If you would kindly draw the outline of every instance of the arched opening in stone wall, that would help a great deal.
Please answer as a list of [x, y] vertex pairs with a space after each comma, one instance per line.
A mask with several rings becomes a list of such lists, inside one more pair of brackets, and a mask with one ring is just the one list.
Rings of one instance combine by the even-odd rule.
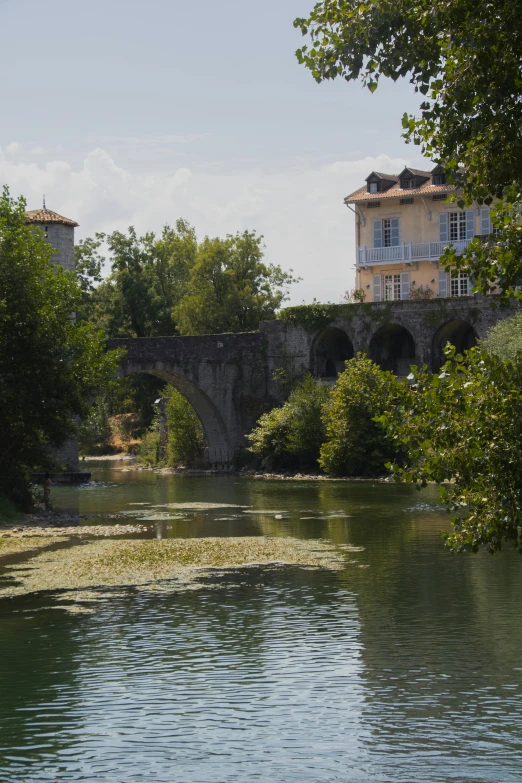
[[[124, 363], [120, 370], [120, 374], [125, 376], [137, 372], [144, 372], [159, 378], [172, 386], [179, 391], [192, 407], [197, 415], [203, 428], [205, 439], [205, 444], [202, 450], [201, 459], [202, 466], [214, 468], [224, 468], [229, 466], [233, 458], [225, 425], [216, 407], [207, 395], [191, 381], [180, 374], [152, 366], [141, 367], [136, 365]], [[164, 403], [160, 403], [160, 427], [161, 425], [161, 409]]]
[[411, 365], [415, 363], [415, 344], [412, 336], [408, 330], [398, 324], [387, 324], [379, 329], [372, 337], [370, 343], [370, 358], [384, 370], [391, 371], [399, 377], [404, 377], [409, 374]]
[[438, 329], [433, 339], [432, 354], [432, 367], [434, 371], [438, 371], [445, 361], [444, 349], [448, 342], [454, 346], [459, 354], [465, 351], [477, 344], [477, 335], [472, 325], [462, 320], [455, 319], [444, 324]]
[[312, 374], [318, 377], [328, 379], [335, 379], [345, 368], [345, 361], [354, 357], [354, 349], [351, 341], [345, 331], [335, 327], [328, 327], [320, 332], [315, 339], [312, 348], [311, 366]]

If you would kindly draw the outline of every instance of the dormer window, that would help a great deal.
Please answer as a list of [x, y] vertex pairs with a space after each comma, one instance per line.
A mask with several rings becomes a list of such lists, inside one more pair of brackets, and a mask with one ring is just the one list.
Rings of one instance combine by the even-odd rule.
[[378, 193], [379, 191], [379, 183], [377, 182], [370, 182], [369, 185], [369, 193]]
[[414, 180], [411, 178], [405, 178], [401, 180], [401, 188], [404, 189], [413, 189], [414, 187]]
[[445, 173], [438, 173], [433, 175], [432, 179], [433, 185], [442, 185], [446, 184], [446, 177]]

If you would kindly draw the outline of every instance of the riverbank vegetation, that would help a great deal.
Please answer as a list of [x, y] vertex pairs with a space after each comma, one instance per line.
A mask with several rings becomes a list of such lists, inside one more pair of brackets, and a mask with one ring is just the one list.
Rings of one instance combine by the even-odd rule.
[[[203, 451], [205, 447], [205, 437], [203, 428], [200, 420], [193, 408], [185, 397], [171, 385], [167, 385], [160, 392], [160, 402], [152, 424], [143, 437], [138, 447], [138, 461], [144, 465], [194, 468], [203, 466]], [[162, 436], [161, 414], [164, 418], [164, 432]]]
[[452, 515], [452, 532], [445, 535], [448, 546], [454, 551], [477, 551], [482, 547], [493, 553], [507, 543], [522, 551], [522, 457], [520, 451], [522, 436], [522, 354], [518, 352], [511, 358], [522, 338], [522, 320], [519, 314], [493, 328], [481, 346], [461, 355], [451, 346], [446, 347], [446, 361], [440, 372], [432, 373], [425, 368], [413, 367], [407, 380], [400, 381], [362, 355], [346, 362], [346, 367], [333, 386], [321, 386], [321, 382], [309, 377], [297, 387], [283, 406], [263, 415], [249, 437], [250, 449], [260, 467], [268, 469], [301, 469], [299, 434], [306, 421], [303, 411], [309, 410], [314, 423], [314, 451], [308, 450], [306, 464], [334, 476], [382, 475], [390, 471], [395, 480], [416, 484], [419, 489], [434, 481], [440, 486], [440, 499]]
[[396, 479], [416, 484], [420, 488], [433, 481], [441, 485], [440, 498], [452, 513], [453, 532], [445, 536], [453, 551], [478, 551], [482, 546], [492, 553], [499, 550], [505, 541], [522, 550], [522, 540], [518, 531], [522, 523], [522, 457], [520, 449], [522, 438], [522, 358], [519, 354], [515, 360], [504, 359], [481, 348], [473, 348], [464, 355], [457, 354], [454, 347], [448, 346], [446, 353], [447, 361], [439, 374], [432, 374], [424, 368], [412, 368], [411, 386], [402, 386], [398, 400], [379, 420], [396, 446], [407, 454], [407, 461], [401, 465], [395, 463], [391, 466]]
[[36, 466], [52, 468], [54, 464], [50, 451], [63, 445], [76, 431], [72, 416], [86, 417], [92, 398], [114, 374], [120, 357], [120, 352], [106, 352], [104, 335], [92, 324], [75, 322], [72, 314], [81, 306], [81, 289], [74, 276], [52, 262], [54, 250], [46, 241], [42, 233], [26, 223], [25, 200], [12, 198], [5, 187], [0, 202], [0, 427], [2, 446], [0, 453], [0, 493], [20, 507], [29, 507], [32, 501], [29, 486], [30, 473]]

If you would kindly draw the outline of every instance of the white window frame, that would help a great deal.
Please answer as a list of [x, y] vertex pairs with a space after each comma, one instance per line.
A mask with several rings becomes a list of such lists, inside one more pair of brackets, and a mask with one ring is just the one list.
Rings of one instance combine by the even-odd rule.
[[377, 193], [379, 192], [378, 187], [378, 182], [370, 182], [369, 185], [369, 193]]
[[457, 297], [468, 296], [470, 293], [470, 284], [469, 273], [461, 270], [455, 275], [450, 273], [450, 297]]
[[450, 242], [464, 240], [466, 239], [466, 211], [461, 211], [459, 212], [448, 212], [448, 234]]
[[384, 301], [395, 301], [401, 299], [401, 278], [400, 273], [392, 273], [388, 274], [383, 274], [383, 285]]

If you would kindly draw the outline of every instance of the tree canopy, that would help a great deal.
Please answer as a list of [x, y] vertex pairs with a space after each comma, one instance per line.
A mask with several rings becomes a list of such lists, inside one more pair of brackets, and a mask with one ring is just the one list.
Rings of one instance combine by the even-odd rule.
[[273, 318], [276, 311], [285, 299], [288, 286], [295, 281], [291, 274], [285, 272], [278, 266], [265, 263], [264, 258], [263, 238], [253, 232], [245, 231], [222, 239], [206, 237], [199, 246], [195, 263], [192, 268], [184, 297], [174, 310], [180, 334], [196, 334], [251, 331], [257, 329], [261, 320]]
[[25, 201], [12, 199], [6, 187], [0, 199], [0, 431], [2, 435], [2, 448], [0, 452], [0, 491], [21, 504], [27, 503], [27, 480], [31, 469], [50, 463], [49, 449], [61, 445], [75, 432], [71, 414], [86, 416], [91, 398], [114, 374], [119, 356], [116, 352], [105, 352], [105, 337], [90, 324], [75, 323], [71, 316], [81, 303], [81, 288], [72, 274], [51, 263], [55, 250], [45, 241], [41, 231], [26, 224]]
[[[182, 220], [178, 220], [174, 229], [169, 226], [164, 227], [158, 238], [151, 231], [140, 238], [132, 226], [126, 235], [118, 230], [108, 235], [99, 233], [79, 243], [76, 248], [76, 268], [83, 291], [88, 294], [84, 299], [84, 316], [104, 329], [110, 337], [142, 337], [171, 335], [176, 333], [176, 324], [173, 317], [173, 309], [184, 295], [190, 271], [195, 261], [197, 250], [197, 242], [194, 229]], [[106, 261], [100, 250], [105, 244], [109, 253], [110, 274], [101, 282], [101, 270]]]
[[319, 464], [326, 473], [356, 476], [382, 474], [385, 470], [385, 464], [396, 457], [396, 445], [388, 437], [381, 423], [374, 419], [393, 406], [403, 385], [391, 372], [383, 371], [376, 364], [363, 354], [359, 354], [345, 363], [346, 369], [339, 375], [323, 414], [326, 436], [320, 450]]
[[384, 76], [395, 80], [406, 76], [421, 97], [419, 117], [404, 115], [402, 123], [406, 139], [422, 146], [422, 152], [444, 166], [449, 180], [463, 186], [462, 204], [498, 202], [492, 212], [492, 223], [501, 234], [483, 243], [475, 239], [462, 259], [448, 250], [445, 263], [470, 267], [476, 289], [487, 293], [497, 281], [503, 298], [522, 295], [517, 288], [522, 282], [522, 235], [519, 218], [522, 201], [522, 107], [522, 6], [520, 1], [494, 0], [343, 0], [321, 0], [307, 17], [293, 22], [310, 41], [297, 50], [298, 60], [307, 67], [318, 82], [339, 77], [350, 81], [360, 79], [373, 93]]
[[446, 535], [447, 544], [455, 551], [477, 551], [483, 547], [492, 552], [499, 550], [505, 541], [522, 551], [522, 541], [516, 528], [522, 524], [522, 360], [505, 360], [480, 348], [473, 348], [464, 355], [458, 354], [452, 345], [446, 348], [446, 362], [439, 374], [433, 374], [422, 368], [412, 367], [411, 386], [403, 385], [398, 402], [379, 419], [398, 448], [408, 454], [406, 466], [392, 465], [396, 479], [413, 483], [420, 488], [433, 481], [440, 485], [441, 500], [454, 514], [452, 520], [453, 532]]

